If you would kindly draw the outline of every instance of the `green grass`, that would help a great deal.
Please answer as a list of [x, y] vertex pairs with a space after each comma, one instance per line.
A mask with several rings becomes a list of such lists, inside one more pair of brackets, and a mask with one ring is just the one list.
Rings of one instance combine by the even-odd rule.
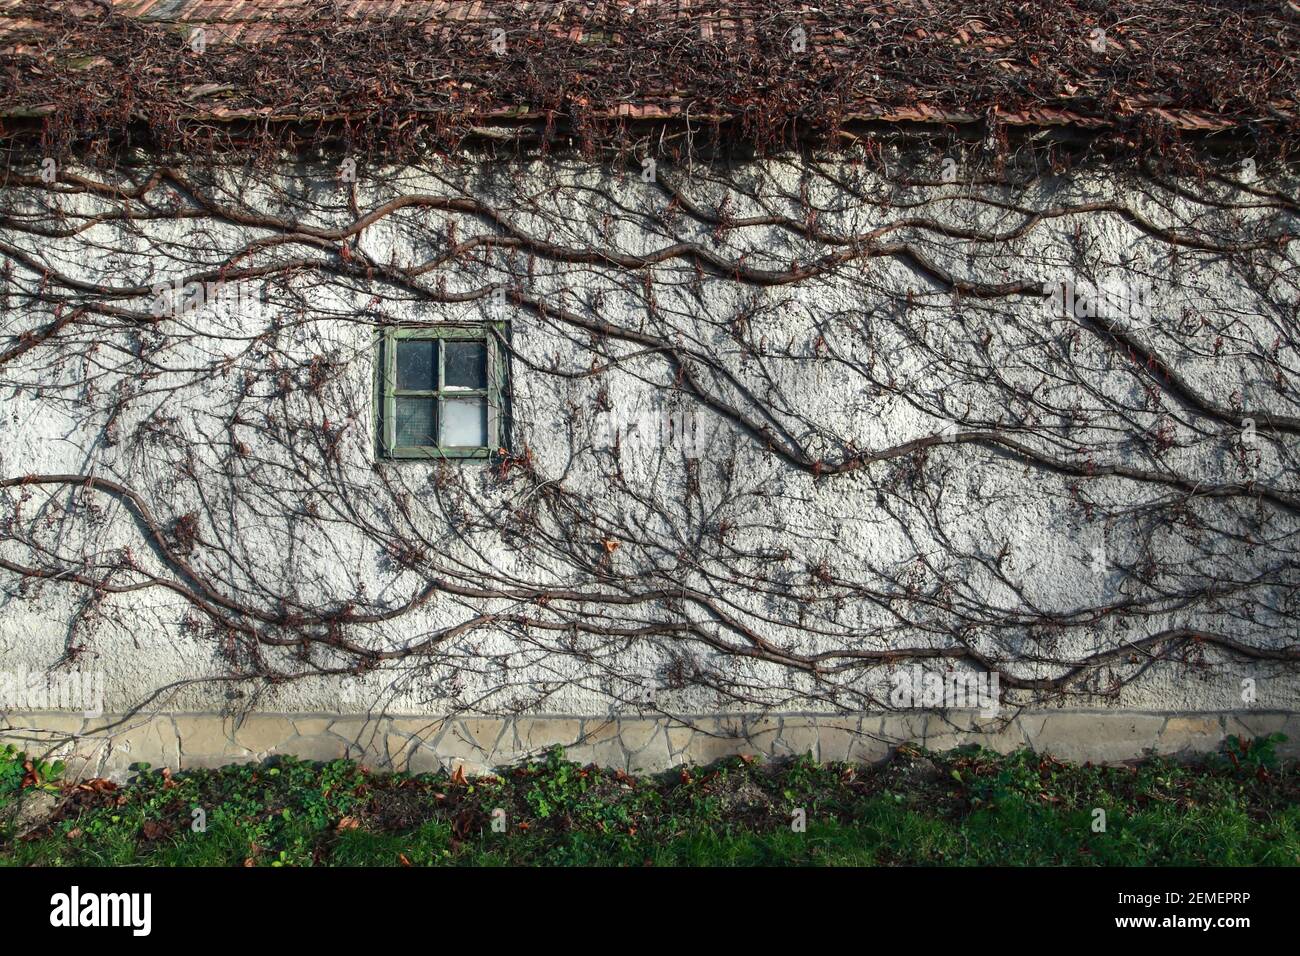
[[[124, 787], [103, 781], [64, 785], [45, 814], [18, 821], [21, 806], [36, 789], [53, 790], [56, 767], [29, 769], [22, 753], [0, 752], [0, 865], [299, 866], [589, 865], [666, 866], [836, 865], [1300, 865], [1300, 770], [1276, 764], [1273, 738], [1231, 743], [1230, 753], [1193, 766], [1157, 759], [1126, 767], [1079, 766], [1025, 752], [1002, 756], [972, 748], [932, 755], [908, 746], [881, 766], [820, 765], [804, 758], [769, 766], [736, 758], [646, 779], [571, 763], [557, 750], [537, 761], [480, 778], [372, 773], [344, 760], [318, 766], [287, 758], [266, 766], [237, 766], [178, 774], [143, 769]], [[804, 811], [806, 830], [791, 828], [796, 809]]]

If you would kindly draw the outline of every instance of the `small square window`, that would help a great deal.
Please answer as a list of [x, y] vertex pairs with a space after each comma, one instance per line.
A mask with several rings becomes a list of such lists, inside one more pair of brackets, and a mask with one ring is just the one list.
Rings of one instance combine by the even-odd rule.
[[502, 326], [485, 325], [387, 329], [381, 345], [379, 410], [381, 454], [394, 458], [461, 457], [485, 457], [505, 444], [506, 365], [500, 347]]

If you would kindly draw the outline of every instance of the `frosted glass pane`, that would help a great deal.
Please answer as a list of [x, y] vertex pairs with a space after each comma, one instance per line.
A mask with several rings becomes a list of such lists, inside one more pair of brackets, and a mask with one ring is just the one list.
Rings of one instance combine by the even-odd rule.
[[430, 340], [399, 340], [397, 346], [397, 387], [401, 389], [433, 390], [437, 388], [436, 341]]
[[399, 397], [395, 398], [395, 445], [400, 446], [431, 446], [437, 444], [436, 437], [435, 400], [430, 398]]
[[447, 447], [482, 447], [487, 445], [487, 404], [485, 398], [445, 400], [442, 404], [443, 422], [443, 445]]
[[487, 385], [486, 354], [486, 344], [482, 342], [445, 341], [444, 367], [445, 388], [458, 388], [485, 389]]

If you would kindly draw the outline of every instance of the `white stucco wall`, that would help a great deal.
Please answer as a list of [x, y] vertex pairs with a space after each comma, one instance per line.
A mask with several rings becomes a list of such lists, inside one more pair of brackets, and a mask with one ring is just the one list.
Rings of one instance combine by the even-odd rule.
[[[431, 580], [508, 592], [484, 598], [446, 591], [382, 623], [345, 626], [348, 637], [377, 650], [404, 648], [485, 612], [503, 618], [449, 638], [434, 657], [390, 662], [365, 676], [226, 681], [250, 670], [246, 651], [223, 658], [223, 637], [181, 592], [194, 587], [152, 548], [124, 501], [102, 491], [42, 485], [0, 491], [0, 557], [21, 566], [67, 566], [119, 585], [142, 579], [122, 559], [179, 588], [149, 587], [104, 596], [88, 612], [86, 587], [0, 570], [0, 659], [7, 670], [46, 670], [79, 646], [77, 665], [104, 672], [107, 708], [286, 713], [683, 713], [883, 709], [893, 670], [828, 657], [821, 674], [748, 655], [757, 647], [798, 655], [967, 645], [1012, 676], [1052, 679], [1088, 655], [1172, 628], [1196, 628], [1262, 648], [1296, 647], [1295, 510], [1244, 494], [1191, 496], [1198, 531], [1164, 526], [1171, 509], [1141, 507], [1244, 481], [1241, 422], [1220, 420], [1143, 378], [1126, 352], [1036, 295], [957, 294], [900, 252], [903, 243], [960, 281], [1149, 288], [1150, 312], [1115, 319], [1215, 407], [1296, 416], [1297, 244], [1215, 252], [1197, 244], [1243, 245], [1296, 227], [1296, 214], [1266, 195], [1291, 181], [1257, 181], [1254, 194], [1214, 182], [1140, 182], [1113, 168], [1038, 179], [1017, 187], [941, 183], [939, 159], [896, 159], [902, 186], [841, 158], [810, 169], [790, 160], [659, 171], [660, 185], [567, 159], [482, 162], [461, 158], [398, 170], [361, 168], [354, 195], [330, 164], [224, 170], [204, 194], [241, 215], [218, 214], [165, 180], [131, 202], [131, 218], [94, 220], [124, 210], [120, 197], [6, 187], [0, 251], [9, 263], [0, 350], [56, 316], [34, 293], [62, 296], [62, 313], [93, 302], [101, 311], [0, 366], [0, 476], [93, 475], [134, 489], [163, 526], [194, 513], [201, 539], [186, 558], [216, 593], [274, 616], [282, 607], [388, 609], [404, 605]], [[499, 283], [547, 307], [547, 315], [511, 300], [514, 453], [529, 452], [535, 470], [499, 478], [486, 464], [378, 461], [372, 407], [376, 323], [497, 319], [488, 290]], [[1205, 644], [1199, 661], [1153, 663], [1137, 650], [1087, 674], [1113, 698], [1074, 690], [1067, 706], [1162, 711], [1295, 709], [1295, 665], [1244, 659]], [[610, 418], [624, 426], [662, 398], [696, 415], [703, 440], [695, 461], [673, 446], [640, 456], [599, 447]], [[147, 322], [152, 286], [216, 269], [278, 269], [246, 280], [254, 301]], [[716, 407], [727, 406], [815, 460], [888, 449], [950, 431], [957, 439], [821, 478], [784, 460]], [[1064, 475], [968, 437], [995, 430], [1044, 455], [1158, 471], [1175, 482]], [[1296, 434], [1269, 432], [1259, 415], [1257, 483], [1294, 495]], [[719, 262], [781, 274], [794, 262], [812, 274], [793, 282], [744, 281], [682, 250], [641, 268], [609, 261], [692, 243]], [[374, 217], [342, 261], [337, 238], [287, 234], [257, 214], [340, 228], [402, 197], [424, 197]], [[287, 675], [348, 664], [319, 643], [301, 660], [292, 647], [261, 647], [267, 667]], [[669, 181], [706, 212], [732, 220], [780, 216], [841, 241], [760, 222], [718, 229], [669, 196]], [[675, 346], [716, 406], [683, 395], [663, 348]], [[595, 338], [559, 310], [663, 343]], [[685, 586], [744, 627], [727, 628], [701, 603], [666, 604], [661, 595]], [[420, 569], [398, 568], [384, 550], [406, 540], [425, 552]], [[509, 617], [611, 628], [604, 634], [522, 628]], [[624, 603], [529, 598], [547, 590], [611, 594]], [[441, 263], [438, 257], [474, 236], [508, 237]], [[447, 198], [489, 205], [500, 218], [438, 206]], [[232, 614], [275, 641], [293, 629]], [[130, 173], [76, 172], [99, 181], [148, 177], [149, 163]], [[1140, 577], [1144, 546], [1163, 563], [1148, 582]], [[635, 636], [624, 631], [668, 622], [677, 632]], [[36, 235], [18, 225], [38, 221], [70, 234]], [[398, 283], [384, 281], [384, 269], [419, 267]], [[1009, 705], [1045, 696], [1005, 687]], [[1242, 679], [1255, 680], [1256, 700], [1243, 703]], [[160, 215], [168, 196], [188, 218]]]

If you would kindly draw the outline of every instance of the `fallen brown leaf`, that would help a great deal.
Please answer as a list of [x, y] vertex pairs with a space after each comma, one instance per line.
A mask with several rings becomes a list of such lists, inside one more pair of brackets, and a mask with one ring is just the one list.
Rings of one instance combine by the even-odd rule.
[[155, 841], [168, 834], [170, 830], [166, 825], [157, 821], [147, 820], [142, 824], [141, 831], [144, 838], [150, 841]]

